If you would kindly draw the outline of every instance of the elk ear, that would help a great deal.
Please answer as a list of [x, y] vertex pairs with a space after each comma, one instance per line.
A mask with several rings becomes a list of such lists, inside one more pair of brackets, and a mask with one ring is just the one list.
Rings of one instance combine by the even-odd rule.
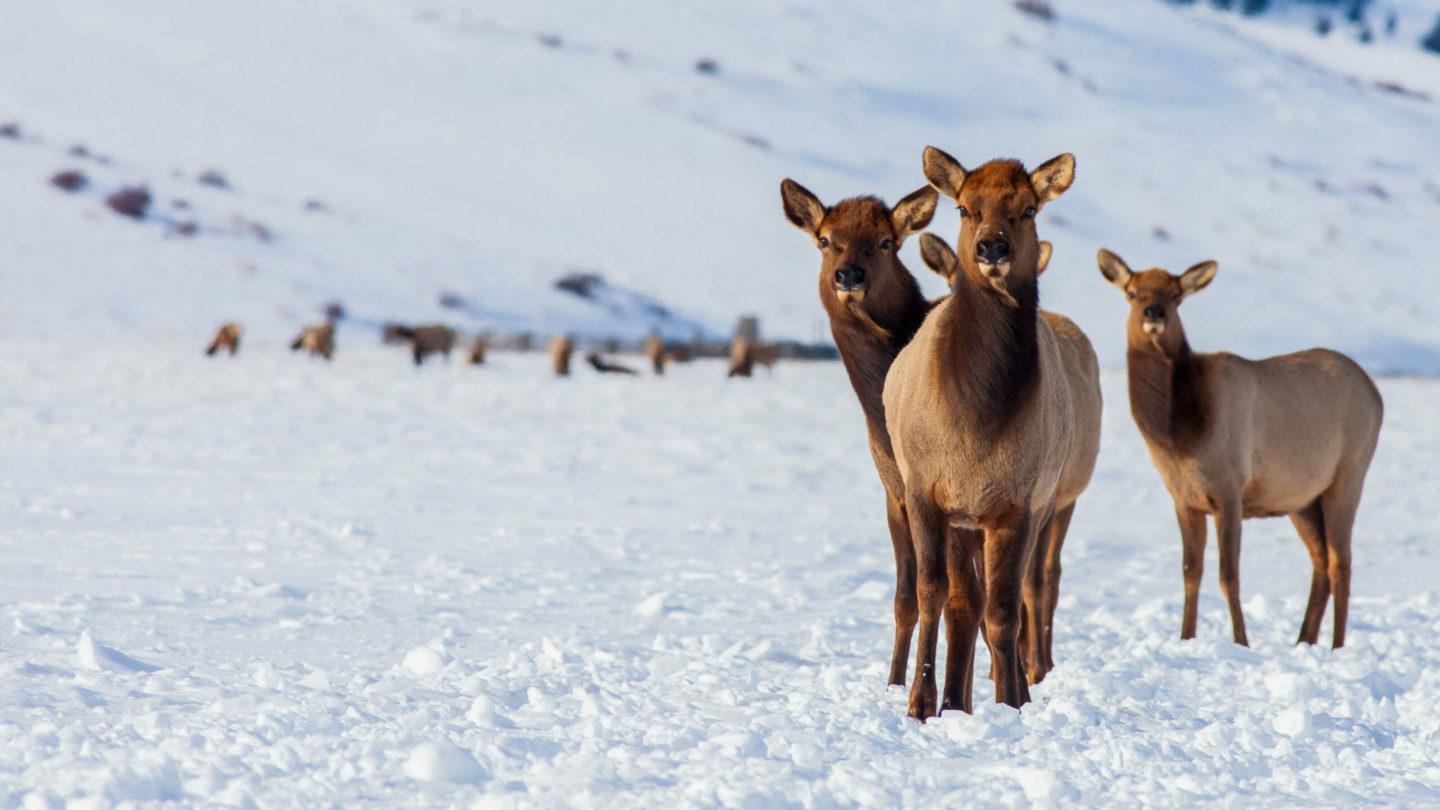
[[932, 146], [926, 146], [923, 156], [923, 166], [925, 175], [931, 186], [938, 192], [954, 199], [958, 199], [958, 195], [968, 174], [961, 164], [949, 154]]
[[1052, 254], [1053, 246], [1051, 242], [1042, 240], [1039, 244], [1039, 254], [1036, 275], [1044, 274], [1050, 260]]
[[958, 260], [954, 250], [941, 238], [931, 233], [922, 233], [920, 239], [920, 245], [922, 260], [931, 270], [948, 280], [953, 277]]
[[1100, 270], [1109, 283], [1123, 291], [1131, 278], [1132, 272], [1119, 256], [1101, 247], [1098, 252], [1097, 259]]
[[781, 184], [781, 194], [784, 211], [787, 218], [794, 226], [813, 235], [817, 234], [825, 214], [825, 208], [814, 194], [792, 180], [785, 178]]
[[1030, 175], [1030, 181], [1041, 206], [1063, 194], [1070, 186], [1074, 180], [1075, 162], [1073, 155], [1066, 153], [1049, 160], [1033, 171]]
[[924, 229], [930, 222], [934, 214], [938, 197], [934, 190], [927, 186], [911, 193], [899, 201], [892, 210], [890, 216], [897, 244], [916, 232]]
[[1207, 286], [1213, 278], [1218, 268], [1218, 263], [1212, 260], [1199, 263], [1186, 270], [1179, 278], [1182, 294], [1182, 300]]

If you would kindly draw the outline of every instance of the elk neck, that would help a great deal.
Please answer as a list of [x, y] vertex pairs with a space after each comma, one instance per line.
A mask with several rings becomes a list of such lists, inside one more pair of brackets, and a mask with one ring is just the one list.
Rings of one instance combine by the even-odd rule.
[[1205, 370], [1200, 358], [1191, 351], [1178, 319], [1167, 325], [1166, 341], [1161, 343], [1144, 334], [1135, 322], [1127, 330], [1127, 369], [1130, 406], [1137, 425], [1148, 442], [1170, 452], [1187, 453], [1207, 430], [1209, 417], [1204, 387]]
[[885, 379], [897, 355], [911, 340], [931, 308], [912, 275], [897, 261], [899, 271], [892, 282], [872, 292], [863, 304], [841, 304], [822, 279], [821, 295], [830, 320], [832, 335], [872, 433], [882, 436], [886, 435], [883, 396]]
[[1027, 272], [1011, 273], [1005, 285], [1011, 301], [993, 288], [971, 261], [963, 261], [940, 320], [936, 337], [940, 350], [934, 354], [939, 367], [934, 369], [942, 395], [948, 399], [957, 414], [961, 414], [986, 433], [1003, 427], [1031, 392], [1039, 373], [1038, 318], [1038, 286], [1034, 266]]

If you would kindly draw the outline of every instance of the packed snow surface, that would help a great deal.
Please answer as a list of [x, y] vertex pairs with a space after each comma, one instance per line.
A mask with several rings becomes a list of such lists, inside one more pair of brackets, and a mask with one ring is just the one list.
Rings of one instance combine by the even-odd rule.
[[485, 367], [412, 365], [406, 352], [350, 341], [329, 365], [259, 342], [232, 359], [205, 360], [196, 346], [163, 339], [99, 344], [9, 339], [0, 353], [0, 421], [7, 435], [0, 501], [7, 525], [0, 553], [0, 807], [106, 807], [129, 803], [251, 807], [532, 806], [627, 807], [1140, 806], [1419, 806], [1440, 804], [1440, 595], [1434, 582], [1439, 382], [1381, 378], [1388, 414], [1356, 527], [1354, 595], [1346, 649], [1293, 647], [1308, 587], [1309, 561], [1288, 520], [1247, 521], [1241, 587], [1253, 648], [1232, 645], [1211, 542], [1198, 640], [1180, 643], [1180, 544], [1169, 501], [1126, 409], [1123, 375], [1107, 372], [1103, 452], [1066, 544], [1054, 670], [1021, 712], [994, 703], [989, 681], [976, 681], [976, 715], [949, 713], [922, 726], [905, 718], [906, 694], [887, 687], [893, 571], [880, 488], [869, 458], [861, 415], [839, 364], [782, 364], [772, 377], [728, 381], [718, 361], [675, 366], [664, 377], [550, 376], [542, 354], [496, 354]]

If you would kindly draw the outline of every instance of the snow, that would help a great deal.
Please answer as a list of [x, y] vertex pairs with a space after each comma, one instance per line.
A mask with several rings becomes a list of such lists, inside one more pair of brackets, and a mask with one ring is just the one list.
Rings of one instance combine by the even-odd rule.
[[[1440, 380], [1395, 373], [1440, 373], [1440, 313], [1433, 231], [1440, 204], [1440, 61], [1411, 47], [1440, 3], [1399, 0], [1402, 35], [1360, 47], [1347, 27], [1316, 39], [1308, 11], [1256, 19], [1146, 0], [1056, 1], [1057, 21], [1045, 25], [1002, 3], [879, 5], [791, 0], [502, 3], [484, 0], [192, 3], [12, 0], [0, 31], [0, 124], [17, 122], [19, 138], [0, 137], [0, 517], [0, 807], [493, 807], [1440, 806], [1440, 589], [1435, 584]], [[994, 703], [989, 681], [975, 683], [976, 714], [909, 722], [904, 691], [886, 687], [894, 574], [883, 508], [858, 406], [839, 364], [790, 362], [750, 380], [727, 380], [718, 360], [671, 366], [664, 377], [552, 376], [542, 355], [494, 351], [481, 368], [434, 360], [421, 369], [377, 339], [381, 321], [448, 322], [462, 329], [636, 337], [653, 328], [723, 337], [739, 313], [759, 314], [766, 336], [827, 341], [811, 242], [782, 219], [775, 186], [789, 175], [829, 201], [865, 192], [895, 200], [922, 184], [918, 154], [930, 142], [963, 160], [1077, 154], [1077, 185], [1039, 215], [1041, 235], [1056, 244], [1043, 298], [1088, 331], [1106, 367], [1103, 451], [1066, 543], [1054, 669], [1021, 712]], [[1287, 520], [1247, 521], [1240, 582], [1253, 648], [1233, 646], [1210, 543], [1197, 640], [1180, 643], [1180, 547], [1171, 504], [1126, 408], [1122, 298], [1101, 280], [1091, 257], [1103, 244], [1138, 268], [1219, 260], [1217, 281], [1185, 306], [1192, 345], [1259, 356], [1321, 344], [1350, 352], [1378, 374], [1387, 416], [1356, 527], [1350, 631], [1342, 651], [1293, 646], [1309, 584], [1308, 558]], [[289, 353], [287, 342], [331, 300], [346, 305], [333, 364]], [[156, 200], [141, 222], [110, 213], [103, 198], [142, 182]], [[247, 327], [238, 358], [199, 356], [215, 327], [234, 319]], [[607, 280], [593, 303], [554, 290], [554, 280], [581, 271]], [[83, 170], [91, 185], [70, 195], [46, 182], [67, 167]], [[932, 296], [941, 290], [909, 243], [904, 258]], [[959, 219], [944, 208], [931, 230], [953, 235]], [[199, 181], [215, 168], [229, 188]]]
[[674, 367], [664, 378], [551, 377], [541, 354], [497, 353], [486, 367], [411, 366], [404, 351], [352, 344], [328, 366], [272, 345], [248, 346], [236, 360], [205, 360], [193, 345], [165, 339], [84, 345], [48, 339], [10, 340], [0, 359], [0, 417], [10, 430], [0, 495], [8, 520], [0, 601], [9, 631], [0, 647], [0, 805], [178, 802], [219, 806], [927, 806], [947, 800], [983, 805], [1141, 805], [1195, 803], [1422, 806], [1440, 803], [1440, 652], [1432, 522], [1440, 427], [1432, 415], [1440, 381], [1382, 377], [1388, 417], [1357, 525], [1351, 635], [1342, 651], [1293, 647], [1308, 589], [1307, 556], [1286, 520], [1247, 521], [1241, 587], [1254, 647], [1232, 645], [1211, 543], [1197, 640], [1180, 643], [1179, 542], [1168, 499], [1125, 407], [1123, 374], [1105, 372], [1105, 438], [1095, 481], [1081, 501], [1066, 548], [1054, 670], [1022, 712], [995, 704], [988, 680], [976, 682], [976, 715], [948, 714], [921, 727], [904, 717], [906, 693], [884, 686], [890, 642], [892, 562], [858, 406], [837, 363], [783, 363], [771, 378], [729, 381], [719, 360]]

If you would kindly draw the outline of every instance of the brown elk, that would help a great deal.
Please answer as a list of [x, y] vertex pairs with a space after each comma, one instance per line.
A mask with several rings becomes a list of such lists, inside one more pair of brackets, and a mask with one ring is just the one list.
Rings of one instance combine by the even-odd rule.
[[1117, 255], [1101, 248], [1097, 263], [1108, 282], [1124, 291], [1132, 306], [1127, 323], [1127, 363], [1131, 412], [1174, 503], [1182, 539], [1185, 598], [1181, 639], [1194, 638], [1207, 532], [1205, 515], [1213, 515], [1218, 543], [1221, 589], [1229, 605], [1234, 642], [1248, 644], [1238, 591], [1242, 519], [1289, 515], [1309, 553], [1313, 568], [1310, 595], [1297, 643], [1316, 643], [1330, 594], [1335, 597], [1333, 648], [1344, 644], [1350, 587], [1352, 526], [1383, 418], [1383, 401], [1373, 381], [1352, 359], [1330, 350], [1316, 349], [1254, 361], [1225, 352], [1196, 354], [1191, 351], [1178, 314], [1178, 304], [1210, 283], [1219, 265], [1203, 261], [1177, 277], [1157, 268], [1134, 274]]
[[476, 336], [472, 342], [467, 356], [467, 360], [470, 365], [477, 365], [484, 364], [489, 341], [489, 334], [481, 334]]
[[574, 349], [574, 341], [569, 335], [560, 335], [551, 338], [547, 350], [551, 363], [552, 369], [557, 376], [568, 376], [570, 371], [570, 362]]
[[730, 362], [727, 377], [751, 377], [755, 360], [754, 356], [755, 348], [755, 342], [746, 337], [737, 337], [730, 343]]
[[206, 356], [213, 356], [222, 349], [226, 349], [232, 357], [238, 352], [242, 331], [241, 324], [229, 321], [218, 330], [212, 342], [205, 352]]
[[418, 366], [422, 365], [426, 357], [432, 354], [441, 354], [448, 361], [456, 339], [455, 332], [445, 325], [426, 325], [414, 327], [399, 327], [398, 335], [410, 343], [414, 364]]
[[666, 361], [666, 355], [663, 341], [657, 334], [651, 333], [645, 340], [642, 353], [651, 364], [654, 374], [663, 375]]
[[[970, 172], [946, 153], [928, 146], [923, 157], [926, 176], [936, 190], [955, 199], [962, 219], [958, 251], [960, 270], [951, 293], [935, 307], [890, 368], [883, 395], [887, 424], [905, 486], [905, 499], [917, 560], [917, 589], [920, 612], [916, 674], [910, 694], [909, 715], [922, 721], [946, 707], [970, 711], [974, 643], [982, 615], [991, 652], [997, 701], [1018, 707], [1030, 699], [1019, 647], [1022, 599], [1029, 560], [1042, 527], [1054, 517], [1059, 486], [1076, 441], [1075, 408], [1056, 335], [1038, 310], [1038, 240], [1033, 217], [1045, 203], [1060, 196], [1074, 180], [1074, 158], [1064, 153], [1028, 173], [1018, 161], [996, 159]], [[935, 657], [942, 609], [947, 629], [947, 668], [943, 706], [936, 703]]]
[[[1102, 409], [1097, 357], [1087, 336], [1069, 319], [1057, 313], [1041, 310], [1040, 315], [1054, 333], [1069, 386], [1075, 415], [1075, 443], [1065, 465], [1057, 491], [1054, 517], [1041, 529], [1027, 571], [1023, 594], [1021, 645], [1029, 684], [1038, 684], [1053, 667], [1053, 631], [1061, 574], [1061, 552], [1077, 500], [1087, 487], [1094, 471], [1099, 449]], [[931, 269], [952, 283], [959, 268], [959, 259], [947, 243], [932, 234], [922, 234], [922, 258]], [[1047, 241], [1040, 241], [1036, 275], [1043, 274], [1051, 257], [1052, 245]]]
[[811, 236], [822, 255], [818, 281], [820, 300], [829, 318], [832, 335], [864, 415], [872, 458], [886, 494], [886, 515], [896, 563], [895, 629], [888, 683], [905, 684], [910, 646], [918, 614], [915, 577], [916, 565], [905, 501], [905, 489], [887, 428], [882, 393], [892, 362], [920, 327], [931, 305], [897, 255], [903, 240], [927, 226], [934, 214], [937, 196], [928, 186], [906, 196], [891, 209], [874, 196], [847, 198], [827, 208], [814, 194], [788, 178], [780, 186], [786, 219]]
[[327, 319], [325, 323], [305, 327], [300, 334], [290, 345], [292, 351], [305, 349], [313, 356], [321, 356], [327, 361], [331, 361], [334, 350], [334, 322]]

